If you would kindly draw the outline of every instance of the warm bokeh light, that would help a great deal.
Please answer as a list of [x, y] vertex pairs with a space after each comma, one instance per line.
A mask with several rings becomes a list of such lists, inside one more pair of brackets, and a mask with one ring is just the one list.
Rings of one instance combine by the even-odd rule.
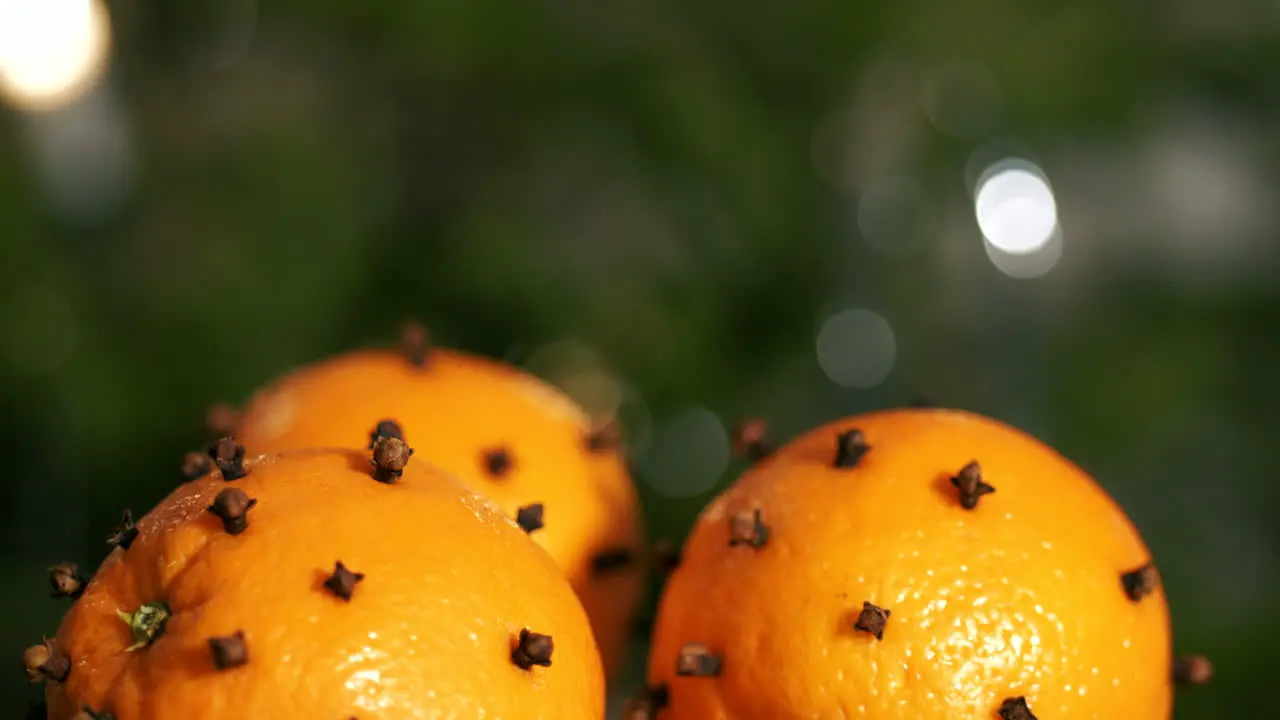
[[21, 110], [36, 111], [55, 109], [73, 102], [96, 84], [107, 66], [111, 39], [109, 14], [101, 0], [0, 0], [0, 98]]

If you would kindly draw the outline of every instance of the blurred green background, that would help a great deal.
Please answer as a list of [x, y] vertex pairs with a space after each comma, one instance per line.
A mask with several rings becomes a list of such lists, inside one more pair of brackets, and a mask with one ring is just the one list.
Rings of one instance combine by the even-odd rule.
[[[408, 0], [112, 2], [110, 69], [83, 92], [34, 108], [11, 63], [0, 130], [0, 395], [3, 401], [4, 541], [0, 644], [14, 659], [2, 707], [36, 696], [17, 667], [20, 650], [55, 629], [64, 604], [49, 599], [44, 567], [64, 558], [95, 566], [123, 507], [148, 508], [175, 484], [181, 455], [204, 441], [203, 409], [214, 400], [239, 402], [258, 384], [298, 364], [359, 344], [388, 342], [406, 315], [425, 319], [440, 342], [512, 360], [564, 384], [585, 403], [621, 413], [633, 436], [639, 482], [654, 536], [680, 539], [710, 495], [742, 469], [729, 460], [724, 428], [743, 413], [767, 416], [781, 439], [838, 415], [909, 402], [917, 396], [990, 414], [1034, 432], [1086, 467], [1124, 504], [1152, 547], [1174, 609], [1178, 650], [1209, 654], [1218, 669], [1212, 685], [1180, 694], [1177, 718], [1280, 717], [1271, 683], [1280, 631], [1274, 598], [1280, 570], [1275, 409], [1280, 401], [1280, 251], [1277, 235], [1280, 5], [1241, 0], [880, 2], [809, 0], [800, 3], [540, 0]], [[1009, 157], [1034, 162], [1051, 184], [1061, 231], [1038, 253], [1011, 257], [983, 239], [973, 205], [986, 166]]]

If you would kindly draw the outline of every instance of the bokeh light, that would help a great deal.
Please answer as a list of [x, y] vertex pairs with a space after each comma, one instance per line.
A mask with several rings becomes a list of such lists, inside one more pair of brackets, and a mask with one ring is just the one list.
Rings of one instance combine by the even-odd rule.
[[1015, 255], [1036, 252], [1050, 241], [1057, 226], [1057, 206], [1051, 187], [1037, 167], [1028, 161], [1017, 159], [1009, 159], [997, 163], [987, 169], [980, 180], [975, 195], [975, 211], [979, 227], [987, 241], [1000, 252]]
[[64, 106], [76, 100], [97, 83], [107, 66], [111, 39], [109, 14], [101, 0], [0, 0], [0, 96], [16, 108], [31, 111], [48, 110]]
[[1048, 241], [1031, 253], [1009, 253], [995, 246], [988, 240], [984, 238], [984, 248], [992, 265], [1003, 274], [1011, 278], [1025, 280], [1039, 278], [1049, 273], [1062, 258], [1064, 244], [1061, 229], [1055, 229]]
[[863, 239], [870, 248], [887, 255], [907, 257], [923, 249], [937, 236], [937, 216], [932, 200], [920, 183], [906, 176], [892, 175], [875, 182], [861, 193], [857, 208], [857, 223]]
[[727, 468], [731, 458], [730, 438], [725, 424], [714, 412], [702, 407], [691, 407], [678, 412], [655, 427], [650, 447], [640, 462], [641, 476], [655, 491], [664, 496], [674, 498], [692, 497], [707, 493], [714, 487]]
[[823, 322], [816, 339], [817, 356], [820, 367], [831, 381], [843, 387], [866, 389], [882, 383], [892, 371], [896, 360], [897, 350], [896, 338], [890, 323], [880, 315], [865, 309], [848, 309], [835, 314]]

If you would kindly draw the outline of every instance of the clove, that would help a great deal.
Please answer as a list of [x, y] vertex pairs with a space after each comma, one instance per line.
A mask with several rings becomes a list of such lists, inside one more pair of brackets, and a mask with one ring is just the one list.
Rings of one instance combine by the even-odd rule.
[[1133, 602], [1138, 602], [1153, 592], [1159, 586], [1159, 574], [1154, 564], [1150, 562], [1121, 575], [1121, 583], [1126, 596]]
[[979, 463], [975, 460], [968, 463], [954, 476], [950, 478], [951, 484], [959, 490], [959, 501], [962, 507], [967, 510], [975, 510], [981, 497], [995, 492], [995, 488], [984, 481]]
[[119, 547], [124, 550], [128, 550], [129, 548], [139, 535], [139, 531], [134, 522], [131, 509], [124, 509], [122, 523], [108, 535], [107, 544], [115, 547]]
[[192, 481], [197, 480], [209, 474], [213, 468], [213, 464], [211, 459], [207, 453], [192, 452], [185, 455], [181, 468], [182, 477], [187, 481]]
[[834, 462], [834, 467], [840, 469], [849, 469], [857, 467], [870, 448], [862, 431], [857, 429], [852, 429], [838, 434], [836, 452]]
[[368, 449], [374, 449], [379, 438], [394, 438], [403, 442], [405, 438], [402, 427], [395, 420], [385, 419], [378, 422], [374, 429], [370, 434]]
[[247, 664], [249, 659], [244, 630], [237, 630], [234, 634], [227, 636], [210, 638], [207, 642], [211, 655], [214, 667], [218, 670], [228, 670]]
[[364, 573], [350, 571], [341, 561], [337, 561], [332, 574], [324, 581], [323, 586], [341, 600], [350, 602], [356, 585], [364, 579]]
[[997, 712], [1001, 720], [1038, 720], [1032, 713], [1024, 696], [1018, 697], [1005, 699], [1002, 703]]
[[1173, 671], [1174, 682], [1179, 685], [1186, 686], [1196, 686], [1206, 684], [1212, 677], [1214, 669], [1210, 660], [1204, 656], [1194, 655], [1181, 655], [1174, 660]]
[[232, 535], [242, 534], [248, 527], [248, 511], [256, 505], [257, 500], [249, 497], [244, 491], [238, 488], [227, 488], [217, 494], [212, 504], [208, 506], [207, 511], [219, 518], [222, 522], [225, 532]]
[[484, 467], [487, 473], [493, 478], [498, 479], [503, 477], [509, 473], [514, 467], [514, 463], [510, 452], [505, 448], [495, 448], [484, 453], [483, 458]]
[[757, 508], [752, 511], [734, 514], [730, 518], [730, 532], [729, 543], [730, 547], [746, 544], [756, 549], [760, 549], [766, 545], [769, 537], [769, 527], [763, 523], [761, 510]]
[[869, 602], [864, 601], [862, 609], [853, 626], [854, 630], [870, 634], [878, 640], [882, 640], [887, 621], [891, 614], [890, 610], [879, 607]]
[[591, 560], [591, 571], [593, 575], [600, 576], [628, 568], [634, 564], [636, 560], [635, 553], [628, 547], [617, 547], [602, 551], [594, 555]]
[[42, 680], [47, 680], [61, 683], [65, 681], [71, 670], [70, 659], [56, 647], [52, 640], [45, 640], [42, 644], [29, 647], [23, 652], [23, 662], [26, 673], [30, 682], [36, 683]]
[[426, 326], [413, 321], [407, 321], [401, 326], [400, 343], [400, 351], [410, 364], [417, 368], [425, 367], [431, 351], [430, 336]]
[[766, 421], [760, 418], [748, 418], [738, 422], [732, 432], [732, 447], [734, 456], [754, 462], [761, 460], [771, 452], [768, 442], [768, 426]]
[[713, 654], [706, 645], [699, 643], [689, 643], [682, 647], [677, 658], [676, 669], [677, 676], [686, 677], [715, 677], [720, 674], [722, 667], [722, 658]]
[[544, 527], [544, 505], [541, 503], [536, 503], [518, 508], [516, 516], [516, 523], [527, 533], [532, 533]]
[[588, 450], [594, 453], [616, 450], [622, 446], [622, 432], [619, 423], [615, 420], [610, 420], [595, 427], [587, 436], [586, 445]]
[[395, 482], [401, 477], [406, 466], [414, 452], [403, 440], [393, 437], [380, 437], [375, 440], [372, 455], [370, 462], [373, 467], [373, 478], [379, 482], [390, 484]]
[[670, 695], [668, 686], [664, 684], [649, 686], [644, 688], [628, 702], [623, 711], [621, 720], [657, 720], [660, 711], [666, 708], [670, 702]]
[[244, 465], [245, 450], [244, 446], [237, 442], [234, 437], [227, 436], [220, 439], [209, 448], [208, 453], [220, 471], [224, 481], [233, 481], [238, 480], [246, 476], [248, 472]]
[[530, 670], [535, 666], [550, 667], [552, 663], [552, 655], [554, 648], [554, 642], [551, 636], [533, 632], [524, 627], [520, 632], [511, 654], [512, 662], [522, 670]]
[[77, 564], [69, 561], [59, 563], [48, 568], [53, 597], [58, 598], [62, 597], [79, 598], [83, 592], [87, 582], [80, 572]]

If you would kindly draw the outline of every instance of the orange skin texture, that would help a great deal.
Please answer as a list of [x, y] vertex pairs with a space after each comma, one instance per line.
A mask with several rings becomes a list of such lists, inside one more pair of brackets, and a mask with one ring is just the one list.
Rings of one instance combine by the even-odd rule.
[[[137, 523], [140, 533], [128, 550], [114, 549], [66, 616], [56, 636], [57, 647], [67, 652], [73, 668], [65, 683], [47, 683], [50, 720], [69, 720], [84, 704], [124, 720], [244, 720], [248, 718], [373, 718], [389, 720], [459, 717], [602, 720], [604, 711], [604, 677], [586, 615], [554, 562], [493, 505], [446, 475], [411, 460], [399, 482], [385, 485], [371, 478], [368, 452], [319, 449], [248, 461], [249, 476], [228, 484], [217, 474], [181, 486]], [[133, 636], [117, 614], [154, 601], [166, 602], [173, 612], [162, 634], [150, 646], [126, 653]], [[239, 487], [256, 500], [243, 533], [232, 536], [206, 507], [226, 487]], [[512, 663], [513, 640], [523, 627], [554, 637], [553, 665], [524, 671]], [[248, 664], [220, 671], [214, 667], [207, 640], [245, 632]], [[338, 560], [365, 576], [346, 603], [321, 586]]]
[[[776, 720], [822, 718], [994, 720], [1003, 699], [1022, 696], [1040, 719], [1104, 717], [1167, 720], [1172, 706], [1170, 618], [1164, 594], [1158, 589], [1135, 604], [1123, 592], [1120, 575], [1149, 562], [1150, 553], [1122, 509], [1085, 472], [1037, 440], [998, 421], [959, 411], [912, 409], [879, 412], [845, 419], [808, 432], [757, 464], [703, 510], [659, 605], [648, 682], [669, 687], [670, 705], [660, 716], [663, 720]], [[676, 661], [683, 645], [703, 642], [724, 661], [719, 677], [676, 677]], [[969, 461], [979, 460], [984, 480], [995, 487], [972, 512], [962, 509], [950, 478]], [[770, 533], [764, 547], [729, 546], [729, 518], [758, 508]], [[855, 428], [862, 430], [870, 449], [854, 469], [834, 468], [837, 434]], [[865, 600], [891, 611], [881, 640], [853, 628]]]
[[[399, 421], [417, 460], [440, 466], [498, 503], [510, 517], [523, 505], [543, 503], [545, 526], [531, 535], [562, 566], [591, 619], [607, 672], [619, 666], [631, 633], [645, 575], [639, 564], [602, 574], [591, 572], [594, 555], [621, 547], [639, 554], [643, 541], [639, 500], [625, 464], [616, 451], [588, 452], [585, 440], [592, 424], [582, 409], [559, 390], [509, 365], [446, 349], [434, 348], [423, 367], [415, 367], [399, 353], [379, 350], [355, 351], [297, 370], [258, 392], [246, 406], [236, 437], [251, 452], [267, 453], [314, 446], [367, 447], [371, 431], [383, 418]], [[509, 449], [514, 467], [499, 479], [485, 470], [484, 453], [497, 448]]]

